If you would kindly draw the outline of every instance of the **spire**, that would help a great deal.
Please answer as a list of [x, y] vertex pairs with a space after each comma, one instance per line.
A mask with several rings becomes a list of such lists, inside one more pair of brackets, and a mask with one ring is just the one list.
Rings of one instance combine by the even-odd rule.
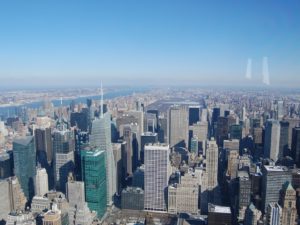
[[103, 94], [102, 81], [101, 82], [101, 89], [100, 90], [101, 100], [100, 105], [101, 103], [101, 109], [100, 118], [103, 118]]

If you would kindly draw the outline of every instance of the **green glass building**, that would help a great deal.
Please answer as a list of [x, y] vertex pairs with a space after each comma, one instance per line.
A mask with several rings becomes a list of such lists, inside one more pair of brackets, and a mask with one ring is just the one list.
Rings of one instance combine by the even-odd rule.
[[26, 197], [29, 201], [30, 202], [34, 195], [34, 185], [36, 173], [36, 157], [35, 142], [33, 136], [27, 136], [23, 137], [18, 137], [13, 140], [13, 151], [15, 174], [17, 177], [23, 190]]
[[102, 151], [98, 148], [93, 148], [87, 145], [81, 152], [82, 177], [85, 185], [85, 195], [86, 201], [90, 210], [97, 212], [97, 216], [100, 220], [106, 212], [107, 200], [107, 187], [105, 157], [105, 151]]

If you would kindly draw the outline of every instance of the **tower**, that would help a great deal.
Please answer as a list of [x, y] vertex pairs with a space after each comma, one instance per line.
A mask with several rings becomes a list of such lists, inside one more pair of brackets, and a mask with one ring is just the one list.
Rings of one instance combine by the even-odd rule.
[[270, 225], [279, 225], [283, 224], [281, 222], [282, 209], [278, 203], [269, 203], [267, 207], [267, 214], [266, 212], [267, 224]]
[[169, 110], [168, 124], [169, 126], [169, 143], [171, 148], [174, 147], [188, 147], [188, 114], [187, 109], [183, 106], [172, 106]]
[[287, 121], [280, 121], [280, 136], [279, 147], [279, 151], [278, 158], [280, 159], [287, 155], [288, 147], [288, 142], [289, 136], [288, 138], [289, 132], [289, 122]]
[[110, 115], [108, 112], [104, 113], [102, 118], [95, 118], [95, 119], [92, 124], [92, 132], [90, 136], [90, 144], [91, 146], [99, 148], [100, 150], [105, 152], [106, 158], [106, 166], [107, 188], [107, 203], [108, 205], [112, 205], [113, 201], [113, 197], [116, 192], [116, 175], [115, 164], [113, 154], [111, 139], [111, 128]]
[[57, 189], [63, 191], [61, 192], [65, 193], [67, 180], [68, 180], [68, 176], [70, 172], [73, 172], [74, 166], [74, 161], [75, 141], [74, 132], [70, 130], [55, 130], [53, 134], [53, 149], [55, 157], [54, 158], [54, 169], [55, 185]]
[[296, 198], [296, 192], [289, 181], [283, 186], [282, 195], [281, 205], [282, 209], [282, 224], [287, 225], [296, 225], [297, 223], [297, 217]]
[[48, 175], [45, 168], [37, 168], [35, 188], [35, 195], [40, 196], [44, 196], [47, 192], [48, 194], [49, 189], [48, 184]]
[[100, 220], [106, 212], [108, 190], [107, 189], [108, 185], [107, 184], [106, 162], [105, 157], [106, 159], [105, 151], [101, 151], [99, 147], [90, 147], [88, 146], [81, 151], [82, 178], [85, 186], [85, 198], [89, 208], [97, 212], [97, 216]]
[[36, 172], [36, 156], [35, 145], [33, 136], [26, 136], [24, 137], [19, 137], [14, 139], [13, 144], [14, 162], [15, 174], [17, 177], [27, 199], [30, 201], [34, 195], [34, 183]]
[[216, 189], [218, 185], [217, 177], [218, 175], [218, 146], [215, 140], [213, 138], [207, 143], [206, 158], [206, 162], [207, 180], [208, 200], [209, 203], [213, 203], [216, 199], [215, 200], [216, 194]]
[[271, 119], [266, 122], [265, 129], [264, 152], [264, 156], [265, 158], [269, 158], [273, 160], [275, 163], [278, 159], [279, 155], [279, 151], [280, 131], [280, 124], [277, 120], [273, 120]]
[[294, 129], [293, 127], [292, 134], [292, 151], [293, 159], [294, 159], [297, 166], [299, 167], [300, 165], [300, 127], [295, 127]]
[[164, 144], [149, 144], [145, 146], [145, 185], [145, 189], [144, 206], [145, 210], [162, 212], [167, 211], [166, 196], [167, 198], [167, 190], [170, 172], [169, 161], [169, 146]]
[[291, 174], [286, 167], [278, 166], [270, 166], [264, 165], [262, 169], [263, 178], [262, 179], [262, 211], [266, 212], [269, 203], [276, 203], [279, 201], [280, 197], [280, 191], [282, 187], [282, 185], [286, 183], [291, 181]]

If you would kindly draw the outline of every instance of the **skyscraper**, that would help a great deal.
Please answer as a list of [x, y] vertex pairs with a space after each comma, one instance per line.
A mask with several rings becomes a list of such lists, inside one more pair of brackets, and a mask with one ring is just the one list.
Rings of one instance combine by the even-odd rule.
[[174, 147], [188, 147], [188, 112], [185, 106], [172, 106], [169, 110], [168, 124], [169, 128], [168, 127], [169, 133], [169, 143], [171, 148]]
[[266, 212], [268, 204], [271, 203], [276, 203], [279, 201], [280, 197], [280, 191], [282, 187], [282, 185], [286, 183], [287, 182], [291, 182], [291, 174], [286, 167], [278, 166], [269, 166], [265, 165], [262, 169], [263, 176], [262, 181], [262, 210]]
[[94, 120], [92, 124], [92, 132], [90, 136], [90, 145], [93, 146], [98, 147], [101, 151], [105, 151], [106, 157], [106, 172], [107, 180], [106, 178], [107, 186], [107, 203], [108, 205], [112, 205], [112, 203], [113, 197], [116, 192], [116, 176], [115, 165], [112, 148], [111, 137], [111, 129], [110, 114], [107, 112]]
[[297, 128], [293, 128], [292, 133], [292, 155], [294, 160], [298, 167], [300, 167], [300, 127], [295, 127]]
[[288, 147], [288, 142], [289, 136], [288, 138], [289, 132], [289, 122], [285, 121], [280, 121], [280, 136], [279, 147], [279, 151], [278, 158], [280, 159], [287, 155]]
[[35, 195], [39, 196], [43, 196], [49, 191], [48, 180], [48, 175], [45, 168], [37, 168], [36, 178], [35, 189]]
[[279, 151], [280, 131], [280, 124], [277, 120], [273, 120], [271, 119], [266, 122], [265, 129], [264, 149], [264, 156], [265, 158], [269, 158], [276, 162], [279, 158]]
[[158, 142], [158, 138], [157, 133], [147, 132], [143, 133], [142, 132], [141, 139], [141, 153], [140, 151], [141, 155], [140, 158], [142, 163], [144, 163], [144, 149], [145, 145], [150, 143], [154, 143]]
[[258, 220], [259, 221], [262, 214], [261, 211], [260, 211], [257, 209], [256, 208], [253, 204], [252, 202], [248, 207], [245, 214], [244, 224], [247, 225], [257, 225]]
[[68, 213], [69, 219], [69, 224], [80, 225], [88, 225], [92, 224], [94, 218], [96, 213], [92, 213], [87, 204], [85, 200], [85, 195], [84, 182], [75, 181], [71, 179], [70, 178], [67, 184], [67, 196], [69, 203], [69, 209]]
[[292, 186], [291, 183], [287, 182], [284, 186], [282, 192], [281, 206], [282, 208], [282, 224], [287, 225], [297, 225], [297, 217], [296, 198], [296, 192]]
[[17, 177], [20, 183], [25, 195], [30, 202], [31, 200], [34, 195], [34, 183], [36, 172], [36, 156], [35, 145], [33, 136], [26, 136], [24, 137], [18, 137], [14, 139], [13, 144], [14, 162], [15, 174]]
[[86, 146], [81, 152], [82, 177], [85, 187], [85, 198], [88, 205], [90, 209], [96, 211], [98, 218], [102, 218], [102, 217], [106, 211], [107, 201], [107, 196], [108, 192], [107, 187], [106, 159], [105, 161], [106, 156], [106, 152], [99, 149], [99, 147], [92, 147]]
[[218, 185], [218, 179], [217, 181], [218, 171], [218, 146], [215, 140], [213, 138], [207, 143], [206, 158], [206, 170], [208, 178], [207, 177], [208, 202], [213, 203], [216, 199], [215, 200], [216, 194], [216, 189]]
[[232, 218], [231, 211], [230, 207], [219, 206], [217, 205], [209, 204], [208, 207], [208, 225], [228, 225], [232, 224]]
[[36, 148], [38, 159], [42, 166], [45, 167], [46, 167], [44, 164], [48, 163], [50, 166], [53, 159], [52, 139], [51, 134], [51, 128], [46, 128], [48, 127], [44, 128], [39, 128], [35, 129], [34, 133], [35, 135]]
[[53, 149], [55, 157], [54, 158], [54, 170], [55, 184], [56, 188], [64, 193], [65, 193], [67, 179], [70, 172], [73, 172], [74, 166], [74, 159], [75, 143], [74, 132], [70, 130], [66, 130], [58, 131], [60, 130], [55, 130], [53, 134]]
[[266, 216], [267, 220], [267, 224], [270, 225], [279, 225], [283, 224], [281, 222], [282, 210], [279, 204], [277, 203], [269, 203], [267, 207]]
[[189, 106], [189, 126], [190, 126], [200, 121], [200, 106]]
[[9, 213], [13, 211], [17, 211], [24, 210], [27, 200], [21, 187], [17, 177], [11, 177], [9, 178], [4, 180], [0, 180], [0, 221], [2, 220], [6, 220]]
[[163, 212], [167, 210], [167, 203], [166, 201], [167, 197], [167, 190], [170, 172], [169, 159], [169, 146], [164, 144], [149, 144], [145, 146], [145, 193], [144, 206], [145, 210]]

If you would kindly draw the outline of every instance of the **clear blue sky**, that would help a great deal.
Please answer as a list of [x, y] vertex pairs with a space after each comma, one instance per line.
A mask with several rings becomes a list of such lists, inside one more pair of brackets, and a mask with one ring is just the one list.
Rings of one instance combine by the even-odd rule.
[[0, 86], [31, 86], [78, 85], [87, 86], [94, 85], [102, 80], [107, 84], [210, 84], [215, 82], [219, 84], [242, 84], [246, 82], [245, 78], [247, 59], [252, 57], [253, 71], [253, 83], [258, 83], [261, 78], [262, 57], [268, 56], [271, 82], [274, 85], [289, 85], [296, 86], [300, 84], [300, 1], [266, 0], [215, 1], [189, 0], [139, 0], [79, 1], [47, 0], [30, 1], [2, 0], [0, 6]]

